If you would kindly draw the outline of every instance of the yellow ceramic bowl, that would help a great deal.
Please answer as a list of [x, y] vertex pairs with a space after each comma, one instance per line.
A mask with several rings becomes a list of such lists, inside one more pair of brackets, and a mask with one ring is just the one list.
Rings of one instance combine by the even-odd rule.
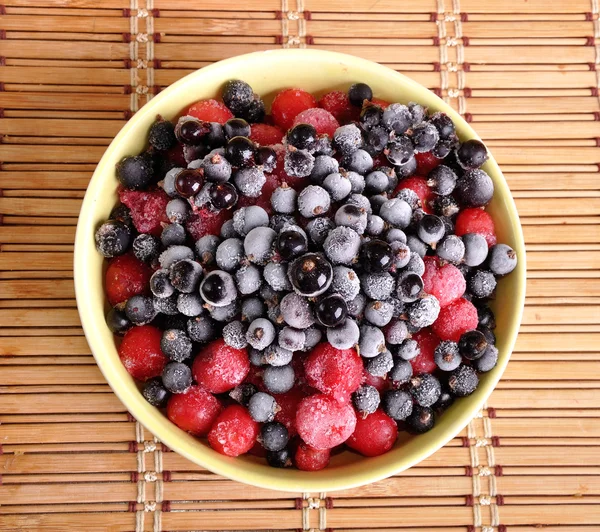
[[229, 458], [214, 452], [205, 442], [194, 438], [173, 425], [163, 414], [146, 402], [119, 360], [113, 337], [105, 322], [106, 303], [103, 288], [103, 257], [95, 250], [94, 231], [107, 217], [117, 201], [115, 165], [122, 157], [140, 152], [145, 147], [148, 130], [157, 114], [172, 119], [186, 106], [200, 99], [215, 97], [226, 80], [236, 78], [246, 80], [268, 103], [279, 90], [291, 87], [300, 87], [318, 96], [333, 89], [345, 90], [354, 82], [363, 81], [369, 84], [377, 97], [391, 101], [418, 102], [436, 111], [443, 111], [452, 117], [462, 140], [479, 137], [461, 117], [432, 92], [406, 77], [378, 64], [352, 56], [315, 50], [281, 49], [240, 56], [217, 63], [186, 76], [159, 94], [134, 115], [111, 143], [99, 164], [90, 183], [82, 206], [76, 234], [74, 267], [77, 302], [84, 331], [97, 363], [110, 385], [132, 415], [169, 447], [194, 462], [222, 476], [257, 486], [278, 490], [320, 492], [354, 487], [379, 480], [409, 468], [432, 454], [459, 433], [483, 406], [505, 369], [516, 339], [524, 305], [526, 269], [523, 236], [516, 208], [507, 184], [492, 156], [484, 167], [495, 183], [495, 196], [488, 209], [495, 221], [499, 240], [512, 246], [518, 252], [519, 262], [515, 271], [499, 283], [494, 309], [497, 319], [497, 344], [500, 354], [498, 366], [484, 377], [474, 395], [458, 401], [442, 416], [431, 431], [417, 437], [401, 437], [392, 451], [375, 458], [364, 458], [348, 451], [333, 458], [329, 467], [319, 472], [274, 469], [254, 457]]

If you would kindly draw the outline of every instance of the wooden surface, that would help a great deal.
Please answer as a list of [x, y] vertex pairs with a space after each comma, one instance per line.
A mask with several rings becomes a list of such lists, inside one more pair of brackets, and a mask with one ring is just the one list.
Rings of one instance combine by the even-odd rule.
[[[374, 529], [390, 532], [534, 532], [590, 532], [600, 530], [600, 112], [597, 66], [600, 62], [597, 0], [288, 0], [247, 0], [242, 3], [186, 0], [9, 0], [0, 7], [0, 418], [0, 531], [145, 531], [330, 529], [339, 532]], [[97, 159], [124, 122], [157, 91], [195, 69], [232, 55], [282, 46], [314, 47], [351, 53], [387, 64], [439, 93], [469, 119], [496, 156], [514, 193], [524, 226], [529, 264], [527, 301], [521, 333], [506, 374], [481, 415], [461, 435], [429, 459], [402, 475], [359, 489], [332, 494], [275, 493], [226, 481], [167, 451], [130, 418], [99, 374], [79, 326], [72, 283], [72, 243], [80, 203]]]

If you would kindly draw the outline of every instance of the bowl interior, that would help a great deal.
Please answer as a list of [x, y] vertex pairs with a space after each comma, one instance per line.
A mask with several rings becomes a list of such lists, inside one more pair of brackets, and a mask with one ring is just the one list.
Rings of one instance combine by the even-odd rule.
[[146, 144], [148, 129], [158, 113], [167, 118], [175, 117], [183, 107], [203, 98], [215, 97], [226, 80], [236, 78], [245, 80], [270, 103], [274, 94], [283, 88], [300, 87], [318, 96], [333, 89], [345, 90], [353, 82], [366, 81], [378, 98], [403, 102], [416, 101], [434, 110], [444, 111], [452, 117], [462, 140], [478, 137], [467, 123], [438, 97], [417, 83], [383, 66], [351, 56], [316, 50], [293, 50], [289, 49], [249, 54], [211, 65], [180, 80], [145, 105], [124, 127], [111, 144], [96, 169], [85, 196], [78, 223], [75, 251], [75, 285], [79, 311], [86, 336], [100, 369], [115, 392], [131, 413], [165, 444], [194, 462], [226, 477], [258, 486], [287, 491], [327, 491], [353, 487], [375, 481], [406, 469], [430, 455], [459, 433], [482, 406], [504, 371], [514, 344], [521, 319], [525, 293], [525, 256], [522, 233], [516, 209], [506, 182], [492, 157], [484, 167], [494, 180], [496, 190], [494, 198], [488, 209], [495, 221], [499, 240], [512, 246], [520, 256], [517, 269], [499, 283], [498, 296], [493, 306], [497, 319], [497, 346], [500, 353], [499, 366], [482, 378], [480, 385], [474, 394], [457, 402], [440, 418], [433, 430], [418, 437], [402, 437], [393, 450], [383, 456], [367, 459], [348, 451], [333, 457], [330, 466], [322, 471], [309, 473], [295, 470], [274, 470], [253, 457], [229, 458], [212, 451], [207, 444], [183, 432], [143, 399], [135, 383], [120, 363], [113, 336], [104, 322], [105, 299], [103, 289], [103, 259], [94, 248], [94, 232], [117, 202], [115, 164], [124, 156], [139, 153]]

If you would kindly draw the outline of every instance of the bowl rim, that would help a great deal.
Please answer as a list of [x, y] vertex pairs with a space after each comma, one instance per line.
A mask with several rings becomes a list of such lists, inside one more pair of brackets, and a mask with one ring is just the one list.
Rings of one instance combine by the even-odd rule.
[[309, 58], [317, 63], [354, 64], [374, 76], [395, 78], [402, 84], [436, 99], [437, 107], [458, 123], [469, 138], [481, 139], [466, 121], [450, 106], [430, 90], [404, 75], [380, 64], [351, 55], [315, 49], [276, 49], [245, 54], [220, 61], [191, 73], [171, 85], [148, 102], [125, 124], [109, 145], [94, 171], [83, 201], [76, 230], [74, 252], [74, 280], [77, 306], [85, 336], [98, 366], [113, 391], [131, 414], [137, 420], [153, 434], [158, 435], [163, 443], [189, 460], [225, 477], [259, 487], [292, 492], [324, 492], [357, 487], [389, 477], [413, 466], [431, 455], [449, 442], [472, 420], [485, 404], [504, 372], [514, 348], [524, 308], [526, 281], [526, 259], [523, 233], [515, 203], [507, 183], [491, 152], [488, 162], [497, 178], [495, 192], [500, 194], [509, 213], [510, 225], [513, 231], [519, 263], [512, 275], [516, 276], [514, 297], [518, 303], [518, 313], [512, 316], [505, 339], [506, 358], [499, 364], [495, 374], [481, 384], [480, 400], [455, 414], [455, 418], [436, 440], [414, 452], [410, 460], [403, 460], [401, 464], [394, 462], [384, 464], [372, 469], [368, 475], [358, 472], [328, 479], [309, 472], [306, 481], [276, 476], [277, 469], [270, 474], [245, 470], [236, 466], [236, 460], [223, 456], [217, 459], [194, 448], [171, 431], [164, 434], [157, 416], [164, 418], [163, 413], [148, 410], [141, 395], [117, 382], [110, 358], [99, 355], [103, 351], [99, 333], [99, 323], [86, 300], [88, 281], [87, 261], [85, 254], [86, 242], [90, 237], [90, 228], [94, 231], [92, 216], [95, 198], [94, 192], [106, 171], [115, 171], [107, 167], [117, 145], [128, 136], [137, 121], [150, 114], [155, 116], [161, 103], [182, 87], [209, 73], [230, 67], [241, 62], [253, 62], [259, 66], [273, 57], [293, 61], [295, 57]]

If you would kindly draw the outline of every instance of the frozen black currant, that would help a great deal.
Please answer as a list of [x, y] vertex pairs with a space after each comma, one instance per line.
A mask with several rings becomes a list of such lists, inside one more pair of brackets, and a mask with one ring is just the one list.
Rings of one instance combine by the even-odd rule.
[[308, 250], [308, 241], [305, 233], [298, 226], [291, 226], [286, 229], [283, 229], [279, 234], [276, 241], [276, 248], [283, 260], [290, 260], [304, 253]]
[[229, 273], [220, 270], [216, 270], [207, 274], [200, 285], [200, 294], [206, 302], [215, 307], [223, 307], [228, 305], [236, 299], [237, 295], [237, 291], [234, 280]]
[[482, 372], [486, 372], [490, 371], [497, 365], [499, 353], [497, 348], [493, 345], [488, 345], [487, 349], [481, 357], [473, 362], [473, 365], [477, 371]]
[[199, 120], [190, 116], [184, 116], [179, 119], [175, 128], [175, 135], [178, 141], [185, 145], [198, 145], [204, 142], [204, 140], [210, 130], [208, 123]]
[[485, 270], [478, 270], [469, 277], [467, 283], [467, 289], [470, 294], [477, 298], [489, 298], [493, 293], [496, 287], [496, 280], [492, 272]]
[[412, 141], [407, 136], [400, 136], [393, 139], [388, 145], [384, 152], [389, 162], [393, 165], [401, 167], [409, 162], [414, 156], [414, 149]]
[[407, 106], [399, 103], [393, 103], [384, 110], [381, 122], [384, 127], [400, 136], [407, 131], [412, 125], [413, 118], [411, 112]]
[[150, 128], [148, 141], [151, 146], [157, 150], [162, 151], [166, 151], [175, 145], [176, 141], [174, 130], [174, 125], [170, 122], [159, 117], [156, 122], [154, 122]]
[[168, 329], [163, 332], [161, 343], [161, 351], [172, 360], [178, 362], [182, 362], [192, 356], [192, 343], [185, 331], [178, 329]]
[[268, 391], [274, 394], [278, 394], [285, 393], [293, 387], [295, 380], [295, 374], [291, 364], [278, 366], [269, 365], [265, 368], [263, 374], [263, 384]]
[[132, 327], [132, 323], [130, 321], [127, 317], [125, 312], [116, 308], [111, 308], [107, 314], [106, 318], [106, 322], [109, 330], [115, 334], [121, 335], [123, 334]]
[[517, 264], [517, 256], [514, 250], [509, 246], [505, 244], [497, 244], [492, 247], [489, 252], [489, 267], [493, 274], [501, 276], [506, 275], [514, 270]]
[[476, 371], [472, 367], [462, 364], [457, 369], [452, 372], [448, 380], [448, 386], [452, 394], [457, 397], [464, 397], [473, 393], [477, 387], [479, 382]]
[[314, 126], [304, 123], [298, 124], [288, 131], [287, 136], [287, 140], [288, 144], [300, 150], [307, 150], [311, 152], [315, 149], [317, 140], [317, 132]]
[[484, 262], [488, 255], [488, 246], [485, 237], [477, 233], [466, 233], [462, 238], [465, 250], [464, 253], [464, 263], [466, 266], [475, 267], [480, 265]]
[[179, 292], [186, 293], [190, 293], [196, 290], [203, 272], [202, 268], [198, 262], [189, 259], [185, 259], [177, 262], [170, 267], [170, 279], [171, 283]]
[[232, 168], [230, 162], [222, 155], [217, 153], [215, 154], [209, 154], [204, 158], [202, 167], [204, 171], [204, 176], [208, 181], [219, 182], [225, 182], [229, 180], [232, 174]]
[[316, 253], [308, 253], [301, 256], [292, 262], [288, 270], [288, 276], [296, 292], [301, 295], [308, 297], [314, 297], [320, 295], [328, 289], [331, 283], [333, 275], [333, 270], [331, 265], [322, 254]]
[[163, 384], [162, 379], [158, 378], [154, 378], [146, 382], [142, 391], [143, 397], [152, 405], [156, 407], [161, 407], [165, 406], [170, 396], [170, 394]]
[[170, 273], [168, 269], [159, 269], [154, 272], [150, 279], [150, 289], [153, 295], [160, 298], [165, 298], [171, 296], [175, 291], [175, 289], [171, 283], [170, 278]]
[[95, 234], [95, 240], [96, 248], [104, 257], [109, 258], [124, 254], [129, 248], [132, 238], [132, 232], [128, 225], [118, 220], [109, 220], [101, 225]]
[[250, 324], [246, 333], [246, 339], [251, 346], [259, 350], [263, 350], [273, 343], [277, 334], [274, 326], [267, 318], [257, 318]]
[[217, 209], [229, 209], [237, 203], [238, 199], [238, 194], [236, 188], [230, 183], [227, 182], [223, 183], [214, 183], [210, 188], [209, 195], [212, 205]]
[[262, 146], [257, 149], [255, 158], [258, 165], [262, 166], [265, 172], [271, 172], [275, 169], [277, 161], [277, 154], [273, 148], [266, 146]]
[[245, 137], [238, 136], [230, 139], [227, 144], [225, 153], [227, 158], [232, 165], [236, 167], [249, 167], [255, 165], [255, 159], [256, 147], [252, 141]]
[[348, 227], [356, 231], [359, 235], [363, 234], [366, 228], [368, 219], [368, 214], [364, 209], [352, 204], [343, 204], [336, 212], [334, 216], [334, 222], [339, 227]]
[[133, 190], [137, 190], [145, 188], [150, 184], [154, 176], [152, 160], [150, 156], [144, 154], [142, 155], [126, 157], [119, 162], [116, 167], [117, 178], [123, 187]]
[[364, 416], [375, 412], [379, 406], [380, 402], [380, 396], [378, 391], [374, 386], [368, 385], [363, 385], [353, 393], [352, 397], [353, 403], [357, 411]]
[[360, 115], [360, 122], [365, 129], [370, 129], [375, 126], [379, 124], [382, 118], [383, 112], [382, 108], [377, 105], [367, 105], [362, 108]]
[[484, 353], [488, 346], [488, 343], [483, 333], [477, 330], [464, 332], [461, 337], [458, 344], [459, 350], [462, 356], [468, 360], [475, 360], [481, 357]]
[[185, 228], [180, 224], [174, 223], [165, 226], [162, 231], [161, 236], [161, 241], [163, 246], [167, 247], [181, 245], [185, 243], [186, 239], [186, 235]]
[[240, 136], [241, 137], [249, 137], [251, 130], [250, 126], [246, 120], [239, 118], [234, 118], [229, 120], [223, 125], [223, 129], [226, 139], [229, 139]]
[[211, 317], [205, 315], [201, 315], [197, 317], [189, 319], [187, 323], [187, 333], [192, 341], [200, 343], [207, 343], [215, 338], [219, 330], [216, 323]]
[[437, 129], [431, 123], [423, 122], [413, 128], [411, 138], [415, 152], [420, 153], [431, 151], [435, 146], [439, 139], [439, 134]]
[[177, 394], [180, 393], [185, 393], [192, 386], [192, 375], [190, 367], [185, 364], [178, 362], [170, 362], [165, 367], [163, 371], [162, 378], [163, 385], [169, 392]]
[[256, 386], [250, 383], [242, 383], [231, 390], [228, 395], [235, 401], [247, 407], [250, 399], [258, 391]]
[[428, 295], [408, 305], [406, 312], [409, 323], [416, 328], [428, 327], [434, 323], [438, 316], [440, 311], [440, 304], [436, 297], [432, 295]]
[[349, 349], [356, 346], [358, 344], [360, 337], [360, 331], [359, 327], [354, 319], [347, 318], [343, 323], [335, 327], [327, 328], [326, 333], [327, 341], [334, 347], [338, 349]]
[[427, 184], [437, 195], [446, 196], [452, 193], [455, 187], [458, 178], [454, 171], [450, 168], [444, 165], [439, 165], [430, 172], [428, 177]]
[[443, 140], [451, 138], [455, 133], [455, 127], [450, 117], [444, 113], [438, 112], [431, 116], [430, 123], [434, 125], [438, 131], [440, 139], [444, 139]]
[[178, 194], [184, 197], [190, 197], [199, 193], [204, 183], [203, 175], [201, 171], [192, 169], [187, 169], [178, 173], [175, 179], [175, 188]]
[[390, 245], [382, 240], [374, 239], [365, 243], [361, 248], [361, 254], [360, 258], [361, 264], [366, 271], [371, 272], [384, 272], [389, 270], [393, 264], [393, 255]]
[[458, 163], [465, 169], [474, 169], [479, 168], [486, 162], [489, 157], [485, 145], [480, 141], [476, 139], [471, 139], [464, 142], [456, 152]]
[[411, 378], [413, 374], [413, 370], [412, 366], [410, 362], [399, 357], [393, 357], [393, 365], [388, 374], [388, 378], [396, 387], [400, 385], [408, 383]]
[[441, 385], [438, 379], [434, 375], [425, 373], [413, 376], [410, 380], [409, 389], [416, 404], [426, 407], [432, 406], [439, 398], [441, 391]]
[[152, 298], [142, 295], [136, 295], [128, 299], [125, 309], [126, 316], [129, 321], [136, 325], [143, 325], [148, 323], [153, 320], [156, 314]]
[[253, 91], [250, 85], [244, 81], [235, 79], [226, 82], [223, 87], [222, 96], [223, 101], [228, 108], [237, 116], [239, 116], [247, 110], [253, 98]]
[[466, 207], [479, 207], [486, 206], [492, 199], [494, 192], [494, 185], [492, 180], [486, 172], [480, 169], [473, 169], [464, 173], [462, 177], [458, 179], [455, 190], [455, 195], [459, 202]]
[[418, 237], [427, 244], [433, 247], [445, 236], [445, 225], [442, 219], [435, 215], [426, 214], [418, 223], [417, 230]]
[[436, 245], [436, 253], [439, 258], [445, 261], [457, 264], [461, 262], [463, 259], [465, 251], [465, 247], [461, 237], [452, 234], [448, 234]]
[[457, 343], [449, 340], [444, 340], [439, 343], [434, 352], [434, 361], [441, 371], [452, 371], [458, 367], [462, 363], [462, 358], [459, 352], [459, 348]]
[[382, 401], [382, 405], [384, 412], [396, 421], [402, 421], [407, 419], [411, 414], [413, 410], [413, 401], [410, 394], [401, 390], [389, 390], [383, 394]]
[[292, 457], [290, 451], [286, 448], [276, 451], [267, 451], [266, 456], [267, 463], [272, 467], [279, 468], [284, 468], [292, 466]]
[[277, 422], [270, 422], [263, 425], [260, 432], [259, 440], [263, 447], [268, 451], [280, 451], [285, 448], [289, 440], [289, 434], [284, 424]]
[[292, 292], [285, 295], [282, 299], [280, 305], [280, 310], [282, 318], [289, 326], [300, 329], [304, 329], [313, 325], [315, 320], [311, 306], [307, 299], [296, 293]]
[[405, 272], [397, 279], [396, 292], [398, 299], [405, 303], [411, 303], [419, 299], [424, 287], [424, 284], [422, 278], [414, 272]]
[[422, 434], [432, 429], [435, 422], [435, 416], [434, 411], [430, 408], [421, 406], [417, 404], [414, 407], [412, 412], [406, 420], [406, 426], [409, 433], [416, 434]]
[[371, 101], [373, 97], [373, 92], [370, 86], [364, 83], [361, 82], [351, 85], [348, 91], [348, 96], [351, 104], [357, 107], [362, 107], [364, 100]]
[[321, 299], [316, 306], [316, 317], [321, 324], [327, 327], [335, 327], [340, 324], [346, 319], [347, 311], [347, 306], [343, 297], [338, 294], [333, 294]]

